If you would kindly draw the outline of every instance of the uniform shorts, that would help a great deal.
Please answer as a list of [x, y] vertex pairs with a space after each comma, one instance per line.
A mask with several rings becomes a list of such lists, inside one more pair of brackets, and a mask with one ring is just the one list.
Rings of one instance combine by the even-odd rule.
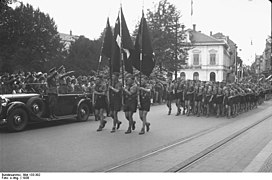
[[110, 110], [113, 111], [118, 111], [116, 112], [121, 111], [122, 105], [122, 101], [121, 97], [119, 98], [115, 97], [117, 98], [112, 98], [110, 101]]
[[137, 100], [135, 100], [131, 101], [125, 102], [123, 109], [124, 112], [131, 112], [135, 113], [137, 110]]
[[195, 101], [202, 101], [202, 95], [197, 95], [195, 99]]
[[216, 96], [215, 100], [214, 100], [216, 104], [222, 104], [223, 102], [223, 100], [224, 96], [222, 95], [218, 96]]
[[175, 98], [181, 100], [179, 101], [183, 101], [183, 92], [180, 92], [175, 94]]
[[171, 93], [167, 92], [166, 95], [166, 100], [168, 101], [172, 101], [174, 97], [174, 95], [171, 91]]
[[98, 95], [96, 99], [95, 105], [94, 106], [95, 110], [103, 109], [107, 109], [107, 100], [105, 95]]
[[144, 111], [148, 111], [146, 112], [150, 111], [151, 102], [150, 99], [141, 99], [140, 101], [140, 105], [141, 105], [139, 109], [139, 110]]
[[193, 99], [193, 94], [186, 94], [185, 96], [185, 100], [190, 101], [194, 100]]

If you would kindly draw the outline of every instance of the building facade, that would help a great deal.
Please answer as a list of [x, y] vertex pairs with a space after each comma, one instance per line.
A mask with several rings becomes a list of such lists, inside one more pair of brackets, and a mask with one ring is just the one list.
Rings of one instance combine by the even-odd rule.
[[193, 30], [187, 30], [187, 36], [191, 37], [189, 39], [193, 48], [189, 50], [188, 55], [189, 56], [186, 65], [183, 66], [179, 73], [180, 77], [187, 80], [215, 81], [223, 82], [221, 81], [227, 81], [230, 76], [231, 72], [230, 68], [232, 64], [231, 60], [230, 47], [225, 39], [218, 39], [211, 36], [206, 35], [196, 30], [194, 25]]
[[260, 75], [261, 74], [267, 74], [267, 75], [272, 73], [272, 69], [271, 67], [272, 63], [271, 46], [271, 37], [270, 37], [266, 39], [266, 45], [264, 50], [262, 54], [260, 55], [255, 55], [255, 61], [252, 66], [255, 71], [255, 73]]
[[61, 43], [64, 43], [64, 48], [65, 50], [69, 49], [70, 46], [72, 42], [75, 42], [78, 38], [79, 40], [79, 36], [74, 35], [73, 36], [72, 31], [70, 31], [70, 34], [60, 33], [59, 34], [61, 41]]

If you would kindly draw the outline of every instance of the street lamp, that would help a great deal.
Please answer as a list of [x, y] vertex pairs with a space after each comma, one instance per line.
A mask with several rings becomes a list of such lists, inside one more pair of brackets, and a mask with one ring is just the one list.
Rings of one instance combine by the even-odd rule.
[[178, 46], [177, 48], [178, 44], [178, 16], [176, 19], [176, 33], [175, 31], [176, 35], [176, 39], [175, 50], [175, 80], [177, 80], [177, 68], [178, 70], [177, 65], [178, 62], [177, 57], [177, 50]]
[[237, 78], [237, 47], [235, 43], [235, 50], [234, 54], [235, 66], [235, 81], [236, 83], [238, 79]]

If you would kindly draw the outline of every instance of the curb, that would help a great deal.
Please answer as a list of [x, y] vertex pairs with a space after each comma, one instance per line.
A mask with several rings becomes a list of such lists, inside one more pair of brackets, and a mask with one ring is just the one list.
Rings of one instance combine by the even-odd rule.
[[258, 154], [244, 170], [243, 172], [259, 172], [264, 164], [265, 164], [266, 160], [272, 155], [271, 148], [272, 150], [272, 139]]

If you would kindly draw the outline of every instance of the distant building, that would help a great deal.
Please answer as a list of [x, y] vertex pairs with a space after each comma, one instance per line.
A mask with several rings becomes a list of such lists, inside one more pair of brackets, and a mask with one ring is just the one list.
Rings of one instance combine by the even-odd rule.
[[193, 80], [210, 81], [230, 81], [232, 74], [231, 66], [233, 65], [233, 60], [231, 55], [230, 46], [226, 38], [216, 38], [211, 35], [211, 36], [204, 34], [199, 31], [196, 31], [196, 27], [194, 24], [193, 29], [188, 29], [186, 32], [188, 37], [190, 37], [186, 39], [191, 43], [193, 47], [188, 53], [188, 59], [187, 64], [183, 66], [183, 67], [179, 73], [181, 78]]
[[61, 43], [64, 43], [65, 47], [63, 48], [67, 50], [67, 48], [68, 50], [72, 42], [75, 42], [75, 39], [76, 41], [79, 37], [80, 36], [72, 35], [72, 31], [70, 31], [70, 34], [59, 33], [59, 35], [61, 39]]
[[264, 71], [269, 72], [269, 70], [271, 74], [272, 68], [272, 60], [271, 47], [272, 49], [271, 45], [272, 41], [271, 43], [272, 39], [271, 41], [271, 36], [266, 39], [266, 44], [265, 49], [263, 53], [264, 65], [265, 66]]
[[262, 55], [255, 55], [255, 61], [253, 65], [254, 65], [255, 73], [257, 74], [261, 74], [259, 73], [263, 72], [265, 67], [264, 66], [264, 60]]
[[257, 74], [261, 74], [262, 73], [267, 75], [272, 73], [272, 69], [271, 67], [272, 63], [271, 46], [271, 37], [270, 37], [266, 39], [266, 45], [264, 50], [262, 54], [260, 55], [255, 55], [255, 61], [252, 66], [253, 66], [253, 69], [255, 69], [255, 73]]

